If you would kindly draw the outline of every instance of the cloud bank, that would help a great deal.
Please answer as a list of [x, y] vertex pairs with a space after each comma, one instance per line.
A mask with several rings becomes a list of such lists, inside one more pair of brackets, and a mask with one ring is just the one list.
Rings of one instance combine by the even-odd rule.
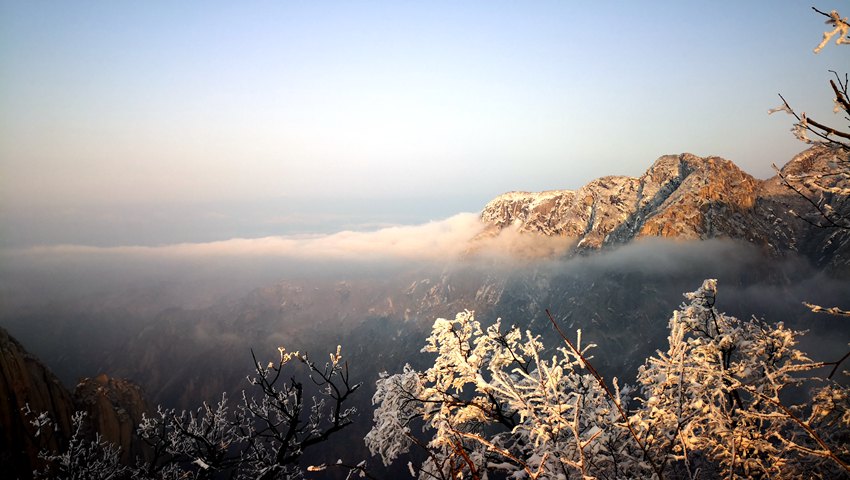
[[469, 240], [484, 228], [476, 213], [462, 213], [444, 220], [411, 226], [391, 226], [368, 232], [344, 231], [326, 235], [308, 235], [274, 236], [259, 238], [237, 238], [220, 241], [197, 243], [185, 243], [156, 246], [133, 246], [99, 247], [80, 245], [41, 246], [7, 250], [6, 255], [20, 257], [43, 258], [53, 256], [123, 256], [172, 258], [237, 257], [290, 257], [305, 260], [352, 260], [411, 259], [434, 260], [460, 256], [467, 250]]
[[[41, 297], [71, 298], [77, 296], [115, 290], [117, 286], [149, 285], [164, 282], [190, 286], [192, 292], [203, 292], [205, 298], [221, 292], [241, 292], [284, 278], [332, 277], [353, 278], [391, 275], [391, 272], [415, 268], [442, 269], [454, 263], [480, 259], [490, 264], [514, 265], [530, 258], [549, 258], [563, 254], [575, 243], [571, 239], [522, 234], [510, 229], [482, 234], [487, 228], [477, 213], [463, 213], [441, 220], [417, 225], [389, 226], [370, 231], [345, 231], [329, 234], [271, 236], [256, 238], [236, 238], [218, 241], [147, 246], [140, 245], [102, 246], [66, 244], [0, 249], [0, 304], [12, 305], [27, 299], [37, 303]], [[185, 298], [198, 295], [184, 293]]]
[[524, 259], [555, 256], [566, 253], [575, 243], [573, 239], [521, 233], [509, 228], [501, 231], [482, 234], [487, 228], [476, 213], [461, 213], [445, 219], [418, 225], [388, 226], [372, 231], [343, 231], [331, 234], [275, 236], [256, 238], [237, 238], [210, 242], [170, 244], [158, 246], [140, 246], [136, 245], [105, 247], [69, 244], [8, 249], [3, 252], [6, 257], [42, 261], [52, 258], [98, 258], [102, 259], [119, 258], [143, 260], [152, 258], [198, 260], [222, 258], [246, 258], [295, 259], [301, 261], [340, 261], [361, 262], [390, 261], [448, 261], [462, 258], [506, 256]]

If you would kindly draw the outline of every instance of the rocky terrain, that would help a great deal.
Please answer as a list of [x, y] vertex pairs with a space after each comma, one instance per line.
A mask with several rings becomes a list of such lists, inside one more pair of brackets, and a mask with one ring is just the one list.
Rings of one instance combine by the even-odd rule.
[[[101, 375], [93, 379], [83, 378], [72, 395], [49, 369], [25, 349], [4, 329], [0, 327], [0, 470], [5, 478], [30, 478], [33, 470], [39, 468], [38, 454], [40, 450], [59, 451], [72, 435], [71, 415], [78, 410], [87, 411], [88, 427], [101, 434], [103, 438], [121, 447], [123, 460], [128, 462], [138, 456], [146, 456], [148, 452], [134, 433], [143, 413], [151, 411], [139, 387], [129, 382]], [[53, 426], [37, 431], [31, 421], [44, 414], [51, 419]]]
[[[850, 231], [813, 228], [794, 213], [818, 221], [809, 202], [786, 187], [779, 175], [766, 180], [758, 180], [738, 168], [733, 162], [717, 157], [702, 158], [686, 153], [660, 157], [641, 177], [610, 176], [597, 179], [578, 189], [541, 192], [510, 192], [497, 197], [486, 205], [480, 217], [489, 225], [486, 235], [494, 235], [506, 228], [512, 228], [520, 232], [575, 238], [577, 250], [590, 250], [627, 244], [635, 239], [653, 237], [697, 240], [728, 238], [750, 242], [777, 256], [789, 252], [799, 252], [810, 258], [815, 264], [837, 270], [850, 266]], [[824, 176], [831, 172], [837, 155], [847, 156], [847, 152], [821, 147], [814, 147], [796, 156], [782, 168], [781, 174], [807, 177]], [[835, 208], [848, 211], [847, 197], [820, 193], [804, 187], [803, 192], [815, 200], [823, 198]]]

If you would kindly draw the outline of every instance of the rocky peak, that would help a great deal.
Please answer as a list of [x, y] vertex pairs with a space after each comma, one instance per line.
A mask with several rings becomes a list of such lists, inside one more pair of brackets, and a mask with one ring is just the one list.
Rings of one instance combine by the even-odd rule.
[[103, 436], [105, 440], [122, 447], [121, 454], [121, 462], [128, 463], [140, 456], [147, 456], [149, 452], [144, 442], [135, 435], [136, 426], [141, 422], [143, 413], [151, 414], [152, 410], [148, 405], [140, 387], [124, 379], [108, 377], [105, 373], [93, 378], [82, 378], [76, 387], [73, 398], [76, 408], [87, 412], [93, 428]]
[[[658, 236], [692, 239], [702, 239], [720, 237], [740, 238], [746, 233], [737, 229], [747, 227], [739, 216], [753, 207], [759, 182], [751, 176], [742, 171], [733, 162], [717, 157], [700, 158], [686, 153], [682, 159], [679, 177], [662, 188], [656, 196], [655, 207], [641, 218], [642, 221], [635, 237]], [[630, 240], [630, 236], [611, 237], [611, 243], [620, 243]], [[735, 221], [727, 221], [731, 215]]]
[[[480, 218], [488, 225], [487, 234], [494, 235], [503, 228], [513, 228], [520, 232], [575, 238], [578, 250], [596, 249], [629, 242], [635, 238], [657, 236], [687, 239], [732, 238], [755, 243], [776, 254], [789, 250], [810, 253], [824, 249], [811, 243], [836, 242], [835, 238], [825, 240], [822, 235], [809, 235], [807, 227], [788, 210], [805, 208], [805, 201], [786, 188], [778, 177], [759, 182], [730, 161], [719, 157], [701, 157], [685, 154], [660, 156], [640, 178], [613, 176], [599, 178], [576, 190], [563, 190], [538, 193], [514, 192], [497, 197], [485, 206]], [[826, 173], [835, 170], [836, 150], [822, 147], [815, 147], [798, 155], [783, 168], [783, 174], [800, 175], [809, 172]]]

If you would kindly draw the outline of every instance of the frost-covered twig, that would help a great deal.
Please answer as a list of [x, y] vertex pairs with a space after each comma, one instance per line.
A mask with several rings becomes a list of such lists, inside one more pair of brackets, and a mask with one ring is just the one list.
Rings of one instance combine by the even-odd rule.
[[480, 435], [468, 432], [464, 432], [455, 430], [455, 434], [471, 439], [485, 446], [490, 450], [514, 462], [522, 468], [531, 480], [536, 480], [545, 472], [544, 468], [549, 452], [545, 453], [539, 464], [537, 469], [533, 470], [527, 463], [513, 454], [508, 450], [499, 446]]
[[544, 310], [559, 335], [571, 349], [582, 361], [584, 365], [599, 384], [609, 398], [616, 407], [622, 420], [633, 438], [644, 454], [645, 460], [649, 462], [652, 468], [660, 480], [664, 478], [663, 471], [649, 454], [644, 442], [642, 442], [621, 405], [620, 401], [614, 396], [602, 377], [564, 333], [548, 309]]
[[[850, 230], [850, 218], [842, 215], [836, 214], [829, 204], [824, 204], [814, 200], [813, 195], [806, 193], [791, 180], [798, 178], [796, 177], [792, 178], [784, 173], [774, 164], [772, 167], [777, 173], [777, 175], [784, 185], [804, 200], [815, 209], [817, 213], [826, 223], [816, 222], [809, 219], [792, 210], [790, 212], [795, 217], [817, 228], [834, 228]], [[815, 186], [817, 190], [819, 186], [816, 182], [811, 182], [806, 185]]]
[[850, 36], [848, 36], [848, 31], [850, 31], [850, 23], [848, 23], [847, 17], [841, 18], [840, 14], [834, 10], [829, 13], [824, 12], [814, 7], [811, 8], [818, 13], [827, 17], [828, 19], [825, 23], [832, 25], [835, 27], [832, 31], [827, 31], [823, 33], [823, 41], [814, 49], [814, 53], [819, 53], [833, 37], [837, 35], [838, 37], [835, 42], [837, 45], [844, 44], [850, 44]]
[[[806, 453], [819, 456], [830, 459], [842, 468], [846, 473], [850, 474], [850, 464], [838, 457], [833, 450], [813, 428], [808, 423], [797, 416], [791, 409], [786, 406], [776, 397], [767, 395], [750, 386], [744, 385], [739, 383], [738, 386], [753, 395], [771, 404], [777, 408], [790, 420], [799, 427], [803, 429], [809, 436], [813, 440], [821, 447], [821, 450], [805, 449]], [[792, 442], [791, 446], [800, 449], [801, 447]]]
[[812, 311], [812, 312], [817, 313], [825, 313], [830, 315], [850, 317], [850, 311], [841, 309], [838, 307], [824, 307], [817, 305], [812, 304], [805, 302], [802, 303]]
[[307, 467], [307, 472], [317, 472], [332, 469], [340, 469], [347, 470], [347, 474], [344, 480], [351, 480], [353, 474], [361, 478], [367, 478], [373, 480], [378, 480], [376, 476], [375, 478], [368, 470], [366, 466], [366, 461], [364, 460], [355, 465], [349, 464], [340, 460], [335, 463], [312, 465]]
[[[792, 126], [792, 131], [797, 139], [808, 144], [816, 143], [808, 137], [807, 133], [810, 133], [818, 137], [818, 141], [825, 144], [840, 147], [850, 147], [850, 134], [833, 128], [826, 125], [807, 116], [805, 112], [798, 114], [781, 94], [777, 94], [784, 103], [778, 107], [768, 110], [768, 114], [783, 112], [793, 116], [798, 121]], [[835, 137], [843, 138], [847, 140], [836, 139]]]

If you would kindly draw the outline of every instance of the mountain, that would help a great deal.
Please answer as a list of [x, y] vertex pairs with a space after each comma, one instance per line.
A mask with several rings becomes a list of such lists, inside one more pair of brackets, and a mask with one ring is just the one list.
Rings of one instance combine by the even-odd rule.
[[[145, 456], [149, 453], [134, 433], [143, 413], [151, 411], [139, 387], [125, 380], [111, 379], [104, 375], [91, 379], [85, 378], [80, 381], [72, 395], [53, 373], [4, 329], [0, 328], [0, 410], [0, 471], [4, 472], [4, 478], [30, 478], [40, 464], [38, 454], [40, 450], [59, 451], [72, 436], [72, 413], [79, 410], [87, 412], [90, 425], [107, 440], [121, 447], [123, 461], [128, 462], [138, 456]], [[37, 431], [30, 421], [45, 413], [52, 421], [52, 427]]]
[[[586, 251], [627, 244], [637, 238], [658, 237], [694, 240], [726, 238], [746, 241], [758, 245], [774, 256], [790, 251], [802, 253], [818, 265], [837, 270], [850, 265], [850, 231], [813, 228], [791, 212], [803, 213], [813, 210], [807, 200], [791, 191], [778, 175], [766, 180], [758, 180], [743, 171], [732, 162], [718, 157], [700, 157], [686, 154], [661, 156], [641, 177], [609, 176], [594, 180], [577, 190], [561, 190], [541, 192], [512, 192], [500, 195], [485, 206], [480, 218], [488, 225], [484, 236], [495, 235], [508, 227], [524, 233], [575, 238], [577, 251]], [[813, 147], [792, 159], [780, 172], [784, 175], [830, 178], [837, 154], [847, 156], [847, 152], [823, 147]], [[847, 210], [847, 197], [826, 193], [828, 203]], [[811, 198], [818, 199], [821, 193], [804, 187], [803, 192]]]

